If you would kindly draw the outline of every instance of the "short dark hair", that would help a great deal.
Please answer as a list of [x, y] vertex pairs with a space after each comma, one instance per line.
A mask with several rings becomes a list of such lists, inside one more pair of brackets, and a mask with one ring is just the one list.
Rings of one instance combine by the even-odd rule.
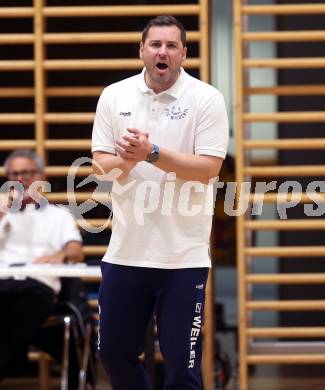
[[150, 20], [148, 23], [145, 27], [142, 33], [142, 43], [144, 44], [148, 34], [150, 28], [154, 26], [176, 26], [180, 31], [181, 40], [184, 48], [186, 45], [186, 31], [184, 27], [181, 22], [174, 17], [173, 16], [169, 16], [161, 15], [163, 16], [158, 16]]

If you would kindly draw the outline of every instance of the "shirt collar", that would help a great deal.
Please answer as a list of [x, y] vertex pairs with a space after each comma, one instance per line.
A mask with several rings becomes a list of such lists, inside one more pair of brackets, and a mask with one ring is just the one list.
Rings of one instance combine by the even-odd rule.
[[[169, 89], [162, 92], [157, 95], [163, 95], [165, 94], [175, 98], [179, 98], [181, 95], [181, 86], [182, 86], [186, 76], [186, 73], [182, 67], [180, 70], [180, 74], [176, 81]], [[143, 94], [155, 94], [153, 90], [148, 87], [145, 81], [145, 69], [144, 67], [140, 75], [140, 84], [139, 82], [140, 89]]]
[[42, 202], [39, 203], [35, 202], [31, 202], [33, 203], [28, 203], [22, 206], [18, 211], [19, 212], [24, 212], [28, 211], [29, 212], [36, 211], [44, 209], [44, 208], [47, 204], [46, 201], [43, 205]]

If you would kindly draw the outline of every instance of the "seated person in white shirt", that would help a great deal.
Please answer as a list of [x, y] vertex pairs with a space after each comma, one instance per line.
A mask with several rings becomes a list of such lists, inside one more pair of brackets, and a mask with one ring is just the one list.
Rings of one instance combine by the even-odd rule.
[[[82, 248], [81, 237], [74, 219], [68, 210], [54, 205], [43, 203], [38, 204], [35, 194], [31, 196], [29, 190], [30, 186], [37, 181], [44, 180], [44, 162], [36, 153], [30, 150], [15, 150], [7, 159], [4, 166], [6, 177], [11, 181], [18, 181], [22, 191], [18, 194], [19, 199], [12, 199], [17, 196], [17, 191], [11, 190], [6, 198], [6, 203], [0, 212], [0, 265], [13, 266], [19, 264], [58, 264], [66, 262], [81, 262], [84, 258]], [[40, 277], [17, 279], [10, 278], [0, 279], [0, 379], [10, 375], [22, 354], [26, 353], [26, 348], [30, 341], [37, 333], [42, 323], [52, 311], [55, 299], [60, 290], [60, 282], [59, 278]], [[18, 210], [14, 211], [12, 206], [15, 202], [19, 204]]]

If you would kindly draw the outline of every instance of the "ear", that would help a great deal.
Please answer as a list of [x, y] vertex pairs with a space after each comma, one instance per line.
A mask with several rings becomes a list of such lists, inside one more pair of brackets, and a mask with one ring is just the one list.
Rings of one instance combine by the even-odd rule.
[[184, 47], [183, 51], [182, 62], [182, 63], [186, 60], [187, 52], [187, 47]]
[[141, 41], [139, 51], [139, 56], [141, 60], [143, 57], [143, 44]]

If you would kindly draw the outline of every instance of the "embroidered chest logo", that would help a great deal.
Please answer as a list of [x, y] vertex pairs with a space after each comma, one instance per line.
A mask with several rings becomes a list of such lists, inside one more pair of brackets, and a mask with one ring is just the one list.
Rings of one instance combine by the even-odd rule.
[[173, 106], [172, 108], [166, 108], [165, 111], [165, 116], [168, 118], [172, 120], [179, 120], [184, 118], [187, 114], [189, 110], [188, 108], [184, 109], [182, 109], [179, 107], [177, 107]]
[[119, 115], [125, 117], [131, 116], [131, 112], [119, 112]]

